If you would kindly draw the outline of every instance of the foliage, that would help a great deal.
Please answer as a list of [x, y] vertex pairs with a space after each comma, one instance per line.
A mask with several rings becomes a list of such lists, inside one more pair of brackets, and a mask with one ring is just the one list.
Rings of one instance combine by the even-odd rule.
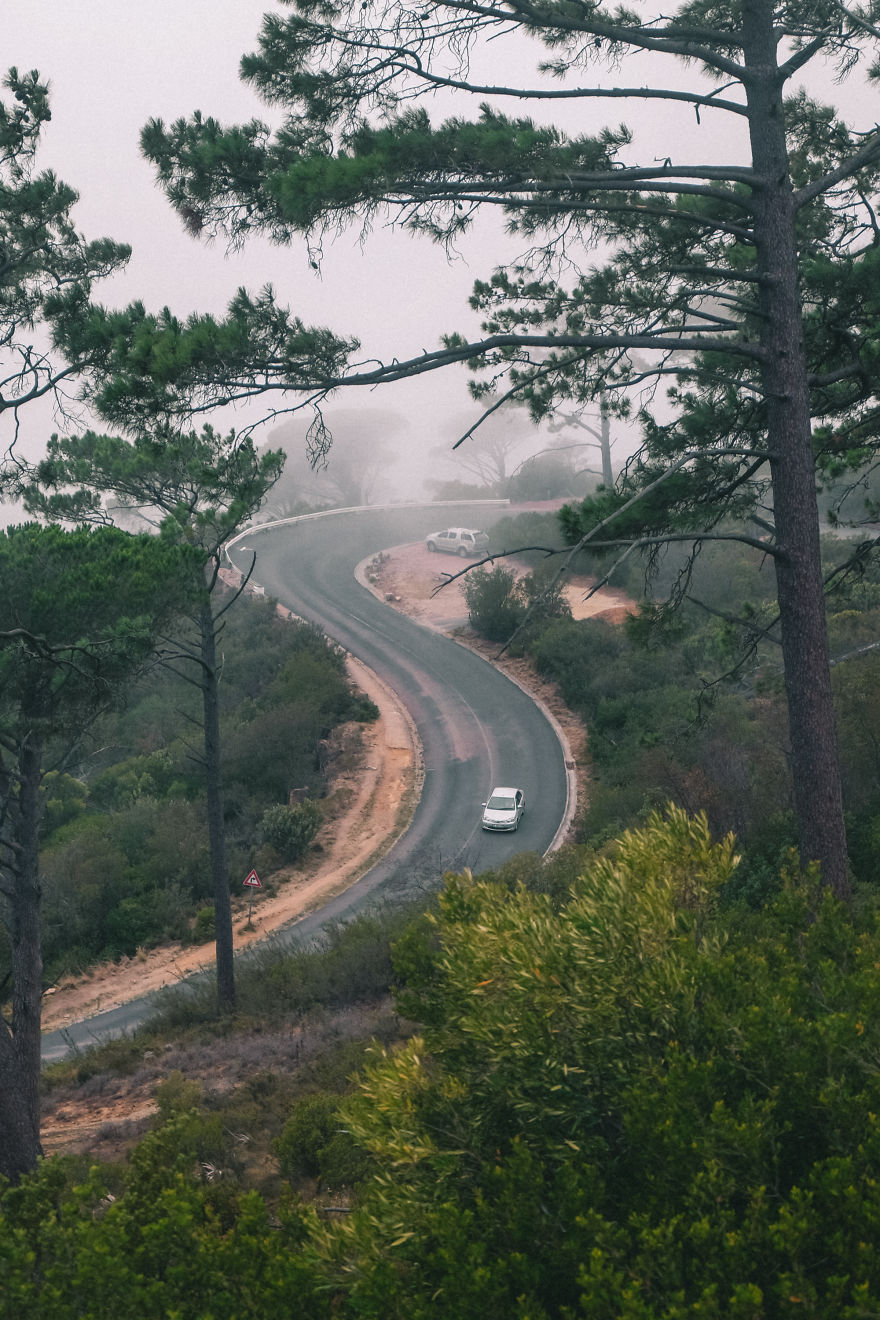
[[[41, 843], [44, 954], [49, 977], [85, 968], [97, 958], [127, 956], [167, 939], [192, 938], [191, 922], [212, 892], [205, 832], [203, 787], [181, 727], [181, 713], [196, 719], [192, 687], [183, 678], [151, 670], [132, 687], [125, 707], [92, 725], [74, 777], [49, 777]], [[326, 791], [326, 780], [317, 765], [316, 747], [342, 721], [373, 718], [376, 709], [349, 690], [343, 654], [313, 626], [280, 619], [272, 602], [243, 601], [227, 617], [221, 697], [228, 835], [239, 869], [251, 866], [262, 815], [304, 784], [318, 797]], [[214, 934], [203, 918], [201, 938]]]
[[[56, 298], [51, 306], [56, 343], [69, 358], [87, 357], [94, 365], [89, 393], [97, 412], [108, 422], [134, 434], [160, 423], [172, 425], [228, 400], [231, 381], [230, 367], [244, 358], [255, 364], [270, 358], [280, 366], [291, 389], [316, 390], [338, 376], [358, 346], [357, 340], [342, 338], [325, 327], [308, 327], [279, 303], [268, 285], [255, 296], [240, 288], [230, 302], [223, 320], [206, 313], [195, 313], [183, 320], [166, 308], [159, 313], [148, 312], [139, 300], [120, 310], [107, 310], [74, 289]], [[317, 454], [325, 453], [329, 437], [316, 413], [309, 441]]]
[[275, 1152], [279, 1160], [281, 1171], [286, 1177], [297, 1176], [317, 1177], [320, 1168], [319, 1148], [326, 1145], [334, 1134], [338, 1125], [339, 1098], [320, 1093], [302, 1099], [296, 1105], [275, 1146]]
[[187, 939], [191, 912], [211, 895], [210, 874], [202, 814], [195, 804], [177, 798], [161, 801], [146, 797], [110, 814], [89, 814], [58, 833], [40, 857], [44, 894], [43, 937], [47, 974], [81, 970], [96, 960], [129, 956], [163, 941]]
[[190, 629], [180, 628], [177, 642], [163, 657], [169, 668], [181, 667], [202, 695], [203, 766], [206, 802], [205, 821], [213, 889], [218, 999], [227, 1012], [234, 1006], [233, 936], [229, 895], [221, 772], [221, 741], [218, 686], [222, 660], [218, 662], [217, 649], [230, 599], [218, 601], [223, 551], [230, 538], [257, 513], [265, 497], [280, 475], [284, 459], [280, 451], [257, 452], [250, 437], [218, 434], [211, 426], [189, 433], [155, 423], [131, 441], [88, 433], [77, 437], [52, 437], [47, 456], [36, 468], [31, 485], [23, 491], [26, 505], [49, 519], [89, 518], [100, 521], [109, 519], [108, 502], [160, 523], [160, 536], [170, 544], [188, 546], [195, 560], [191, 583], [192, 607], [188, 613]]
[[[360, 1160], [351, 1214], [326, 1221], [286, 1201], [271, 1216], [258, 1194], [242, 1192], [229, 1139], [239, 1120], [226, 1121], [180, 1072], [160, 1086], [161, 1119], [112, 1185], [60, 1158], [46, 1162], [17, 1188], [0, 1191], [1, 1315], [55, 1319], [116, 1314], [203, 1316], [207, 1294], [214, 1316], [286, 1314], [428, 1320], [609, 1320], [703, 1315], [773, 1317], [809, 1312], [820, 1320], [854, 1320], [876, 1308], [880, 1276], [873, 1240], [878, 1220], [877, 1028], [880, 1006], [880, 925], [876, 903], [847, 908], [788, 857], [774, 901], [758, 915], [724, 907], [721, 900], [739, 866], [732, 838], [714, 843], [705, 821], [673, 808], [620, 838], [605, 856], [569, 851], [567, 896], [528, 892], [514, 881], [451, 876], [437, 906], [398, 942], [399, 1008], [418, 1015], [422, 1032], [397, 1049], [374, 1049], [355, 1093], [341, 1100], [325, 1086], [296, 1098], [275, 1147], [288, 1175], [330, 1181], [339, 1129], [345, 1127], [346, 1160]], [[265, 1073], [238, 1099], [239, 1108], [278, 1092]]]
[[480, 635], [493, 642], [508, 642], [514, 633], [527, 624], [529, 634], [540, 628], [547, 619], [570, 617], [570, 609], [565, 599], [560, 581], [556, 581], [552, 572], [538, 570], [520, 579], [514, 571], [499, 566], [491, 569], [475, 568], [465, 576], [463, 587], [471, 625]]
[[[394, 908], [377, 907], [324, 931], [320, 940], [303, 947], [290, 947], [280, 941], [268, 942], [240, 959], [238, 975], [240, 1011], [257, 1016], [264, 1015], [269, 1005], [273, 1014], [298, 1016], [313, 1010], [332, 1010], [385, 996], [394, 982], [392, 949], [410, 925], [419, 907], [402, 903]], [[165, 989], [158, 1000], [155, 1026], [167, 1028], [214, 1020], [217, 1007], [211, 1002], [210, 989], [192, 982], [184, 986]]]
[[299, 1249], [313, 1222], [309, 1213], [289, 1205], [273, 1218], [258, 1195], [192, 1178], [199, 1157], [198, 1123], [184, 1113], [158, 1129], [138, 1148], [123, 1197], [108, 1196], [96, 1170], [84, 1181], [69, 1187], [64, 1161], [50, 1160], [20, 1189], [7, 1191], [0, 1201], [4, 1285], [0, 1313], [6, 1320], [79, 1320], [84, 1314], [103, 1320], [131, 1313], [148, 1320], [176, 1316], [183, 1320], [204, 1320], [208, 1298], [211, 1316], [217, 1319], [284, 1313], [293, 1296], [303, 1320], [322, 1314], [314, 1294], [314, 1278]]
[[320, 1182], [336, 1188], [360, 1181], [368, 1172], [369, 1160], [344, 1128], [339, 1114], [340, 1100], [338, 1096], [319, 1092], [303, 1098], [297, 1102], [274, 1146], [282, 1174], [289, 1178], [317, 1177]]
[[[58, 299], [67, 295], [88, 302], [96, 282], [124, 266], [131, 252], [127, 246], [104, 239], [89, 242], [76, 230], [71, 216], [78, 199], [76, 192], [48, 170], [37, 172], [35, 166], [41, 135], [51, 116], [47, 88], [36, 71], [21, 73], [12, 67], [3, 79], [4, 98], [0, 103], [0, 250], [0, 381], [0, 412], [15, 420], [21, 407], [48, 394], [62, 407], [69, 385], [94, 362], [93, 345], [82, 344], [74, 351], [71, 345], [63, 358], [45, 352], [45, 335], [57, 312]], [[2, 474], [4, 487], [15, 473], [11, 463]], [[16, 425], [6, 440], [10, 449], [15, 445]]]
[[492, 642], [506, 642], [524, 619], [526, 609], [516, 574], [513, 570], [499, 566], [491, 569], [475, 568], [466, 575], [463, 586], [471, 626], [482, 636]]
[[870, 1024], [877, 1009], [879, 937], [873, 912], [856, 928], [843, 908], [792, 872], [775, 907], [744, 927], [712, 913], [734, 860], [729, 845], [711, 846], [704, 825], [675, 814], [621, 840], [614, 858], [588, 866], [559, 915], [521, 891], [514, 899], [462, 877], [441, 898], [434, 963], [407, 992], [407, 1011], [419, 1011], [425, 1034], [367, 1069], [359, 1097], [345, 1104], [347, 1123], [383, 1171], [361, 1189], [361, 1207], [328, 1248], [358, 1315], [472, 1316], [779, 1315], [808, 1304], [817, 1317], [855, 1316], [876, 1297], [880, 1276], [868, 1246], [875, 1207], [877, 1089]]
[[42, 835], [50, 834], [72, 819], [76, 818], [85, 808], [89, 790], [81, 781], [62, 771], [48, 771], [42, 781], [42, 806], [40, 829]]
[[319, 806], [314, 802], [307, 800], [301, 804], [295, 805], [278, 804], [267, 809], [261, 820], [261, 830], [264, 838], [281, 856], [287, 862], [295, 862], [304, 855], [320, 826], [322, 817]]
[[208, 563], [224, 543], [258, 510], [266, 493], [278, 481], [283, 465], [283, 454], [278, 450], [257, 452], [252, 440], [232, 433], [224, 435], [205, 425], [199, 433], [158, 426], [129, 440], [88, 431], [80, 435], [53, 435], [23, 494], [27, 509], [45, 518], [80, 521], [107, 516], [106, 503], [153, 518], [167, 519], [162, 534], [201, 548]]
[[19, 719], [43, 736], [62, 738], [72, 730], [79, 735], [98, 711], [113, 705], [114, 685], [132, 676], [154, 650], [156, 621], [173, 614], [185, 601], [185, 588], [179, 581], [192, 561], [190, 554], [146, 536], [134, 536], [113, 528], [65, 532], [57, 527], [42, 528], [33, 523], [5, 529], [0, 540], [0, 561], [5, 591], [0, 656], [4, 726], [9, 730]]
[[9, 936], [7, 958], [12, 1002], [11, 1018], [0, 1017], [0, 1172], [12, 1178], [33, 1167], [39, 1152], [40, 1013], [42, 990], [39, 854], [42, 776], [47, 769], [63, 767], [100, 712], [122, 700], [127, 686], [153, 653], [161, 627], [183, 606], [193, 564], [186, 547], [169, 545], [149, 536], [134, 537], [114, 528], [68, 532], [28, 524], [6, 529], [0, 538], [0, 571], [4, 585], [0, 625], [0, 914]]

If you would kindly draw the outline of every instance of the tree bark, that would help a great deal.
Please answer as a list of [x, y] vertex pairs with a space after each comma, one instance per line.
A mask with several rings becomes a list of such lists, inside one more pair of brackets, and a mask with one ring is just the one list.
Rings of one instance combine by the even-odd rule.
[[219, 704], [215, 627], [211, 599], [208, 595], [201, 611], [200, 626], [207, 818], [214, 901], [216, 966], [218, 1005], [220, 1013], [231, 1013], [235, 1007], [234, 953], [230, 894], [225, 855], [225, 827], [221, 780]]
[[12, 869], [9, 901], [13, 988], [11, 1023], [0, 1019], [0, 1173], [14, 1182], [34, 1168], [41, 1153], [39, 1085], [41, 1058], [42, 959], [39, 924], [41, 894], [38, 869], [38, 830], [40, 810], [41, 748], [37, 738], [30, 736], [22, 747], [18, 759], [19, 781], [15, 810], [17, 818], [17, 860]]
[[811, 421], [800, 294], [794, 208], [785, 135], [782, 82], [778, 74], [772, 7], [766, 0], [744, 0], [743, 9], [744, 56], [748, 75], [746, 86], [753, 165], [760, 181], [753, 191], [755, 232], [760, 293], [761, 341], [765, 354], [761, 377], [766, 401], [777, 548], [776, 567], [784, 672], [788, 702], [793, 785], [802, 862], [819, 861], [823, 881], [842, 899], [851, 894], [832, 692], [811, 433]]

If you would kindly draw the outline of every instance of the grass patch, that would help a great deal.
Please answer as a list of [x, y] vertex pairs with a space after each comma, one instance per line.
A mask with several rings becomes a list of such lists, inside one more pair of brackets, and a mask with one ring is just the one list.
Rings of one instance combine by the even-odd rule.
[[[236, 962], [237, 1016], [259, 1021], [295, 1018], [316, 1009], [334, 1010], [388, 994], [393, 981], [391, 946], [423, 910], [423, 902], [376, 908], [345, 923], [335, 925], [310, 947], [303, 949], [284, 948], [278, 941], [269, 941], [250, 951]], [[212, 976], [203, 976], [167, 989], [158, 998], [157, 1009], [147, 1028], [162, 1035], [213, 1023], [222, 1031], [225, 1023], [217, 1018], [216, 990]], [[236, 1030], [234, 1017], [225, 1022]]]

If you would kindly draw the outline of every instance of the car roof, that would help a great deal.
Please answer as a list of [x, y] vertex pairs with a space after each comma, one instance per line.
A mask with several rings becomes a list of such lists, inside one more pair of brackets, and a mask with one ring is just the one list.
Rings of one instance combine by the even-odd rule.
[[498, 786], [493, 788], [490, 796], [501, 795], [513, 795], [520, 790], [514, 787]]

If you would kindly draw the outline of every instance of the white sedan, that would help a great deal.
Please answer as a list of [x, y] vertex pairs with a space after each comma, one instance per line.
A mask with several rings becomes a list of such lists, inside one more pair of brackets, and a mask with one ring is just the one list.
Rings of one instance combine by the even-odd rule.
[[511, 831], [517, 829], [524, 810], [524, 795], [521, 789], [509, 787], [495, 787], [486, 803], [482, 804], [484, 808], [481, 823], [483, 830], [502, 831]]

